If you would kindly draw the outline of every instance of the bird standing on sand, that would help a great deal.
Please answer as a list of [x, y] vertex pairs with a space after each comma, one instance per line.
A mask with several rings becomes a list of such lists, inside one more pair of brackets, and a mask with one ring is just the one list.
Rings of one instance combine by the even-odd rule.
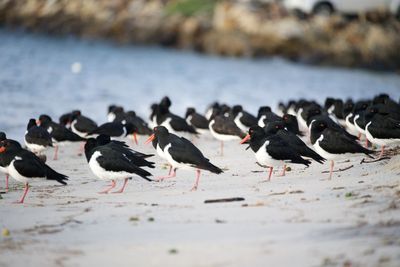
[[332, 160], [331, 161], [329, 179], [331, 179], [334, 165], [334, 159], [343, 157], [346, 158], [350, 155], [353, 155], [359, 153], [363, 153], [368, 155], [374, 152], [361, 146], [353, 139], [344, 134], [344, 132], [333, 128], [329, 126], [327, 122], [322, 120], [313, 120], [310, 126], [310, 138], [316, 152], [326, 159]]
[[112, 184], [107, 188], [99, 193], [107, 193], [114, 188], [115, 188], [117, 180], [124, 180], [123, 186], [119, 190], [112, 193], [123, 193], [127, 184], [129, 178], [136, 175], [148, 181], [153, 181], [148, 177], [152, 174], [142, 168], [143, 164], [136, 163], [146, 161], [148, 166], [152, 166], [152, 164], [144, 159], [148, 156], [140, 153], [136, 154], [133, 150], [128, 149], [126, 146], [120, 145], [114, 141], [108, 144], [102, 145], [93, 138], [89, 138], [85, 145], [85, 155], [90, 168], [95, 175], [101, 180], [105, 180], [106, 181], [111, 180]]
[[257, 125], [257, 118], [248, 112], [245, 111], [241, 105], [236, 105], [232, 107], [231, 114], [233, 119], [235, 123], [243, 132], [247, 132], [250, 127], [256, 125]]
[[261, 166], [265, 166], [269, 167], [269, 172], [268, 181], [270, 181], [274, 167], [284, 166], [288, 163], [298, 164], [302, 164], [308, 166], [311, 162], [302, 158], [301, 155], [286, 142], [283, 139], [276, 135], [267, 136], [263, 128], [258, 126], [254, 126], [249, 129], [248, 135], [239, 142], [242, 144], [248, 141], [250, 142], [250, 146], [254, 153], [257, 161]]
[[176, 136], [175, 134], [169, 133], [166, 127], [160, 126], [154, 127], [154, 132], [149, 138], [146, 143], [150, 142], [157, 138], [161, 150], [164, 152], [165, 156], [173, 169], [173, 173], [171, 175], [164, 177], [159, 177], [158, 180], [175, 177], [177, 168], [188, 169], [195, 169], [197, 174], [195, 183], [191, 190], [193, 191], [198, 189], [199, 180], [200, 178], [201, 170], [207, 170], [213, 173], [219, 174], [223, 172], [222, 170], [209, 162], [209, 159], [205, 158], [201, 151], [188, 140], [185, 138]]
[[37, 126], [36, 121], [35, 119], [30, 119], [27, 126], [27, 131], [26, 131], [24, 140], [27, 147], [30, 151], [38, 155], [40, 154], [50, 146], [52, 146], [52, 140], [51, 136], [47, 131], [46, 129], [40, 126]]
[[58, 160], [58, 154], [59, 146], [62, 146], [72, 142], [80, 142], [85, 141], [85, 139], [74, 133], [70, 130], [66, 128], [66, 127], [52, 121], [52, 119], [49, 115], [41, 114], [38, 120], [38, 124], [42, 127], [45, 128], [52, 138], [53, 144], [55, 148], [54, 155], [54, 160]]
[[29, 151], [22, 148], [19, 143], [10, 141], [11, 140], [5, 140], [0, 143], [0, 155], [7, 171], [11, 177], [20, 182], [25, 183], [25, 189], [23, 194], [21, 198], [17, 203], [24, 203], [24, 201], [29, 189], [29, 183], [35, 180], [40, 179], [55, 180], [61, 184], [66, 185], [66, 180], [68, 180], [68, 177], [53, 170], [36, 156], [36, 155]]
[[209, 128], [211, 133], [216, 139], [221, 141], [220, 150], [220, 155], [223, 156], [224, 146], [224, 141], [226, 141], [239, 140], [245, 136], [245, 134], [234, 122], [231, 118], [220, 115], [217, 113], [213, 115], [212, 115], [211, 119], [209, 123]]
[[81, 115], [80, 111], [79, 111], [72, 113], [72, 115], [71, 130], [78, 135], [83, 138], [87, 137], [89, 133], [93, 131], [98, 127], [96, 123], [91, 119], [82, 115]]
[[193, 126], [196, 130], [198, 132], [202, 134], [209, 132], [208, 123], [208, 121], [205, 117], [200, 114], [196, 112], [195, 108], [188, 107], [186, 112], [185, 117], [186, 120], [189, 125]]

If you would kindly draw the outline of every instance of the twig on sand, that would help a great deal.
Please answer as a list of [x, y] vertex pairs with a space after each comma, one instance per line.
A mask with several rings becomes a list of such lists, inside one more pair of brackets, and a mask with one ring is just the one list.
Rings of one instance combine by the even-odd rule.
[[205, 204], [212, 203], [219, 203], [228, 202], [243, 201], [246, 199], [242, 197], [235, 197], [233, 198], [227, 198], [217, 199], [213, 199], [205, 200], [204, 202]]
[[386, 156], [387, 157], [382, 157], [378, 159], [370, 160], [369, 161], [365, 160], [365, 158], [362, 159], [360, 163], [360, 164], [367, 163], [373, 163], [378, 162], [384, 160], [390, 159], [390, 157]]
[[[355, 166], [353, 165], [351, 165], [347, 167], [342, 169], [335, 170], [332, 172], [341, 172], [349, 169]], [[328, 173], [331, 171], [322, 171], [322, 173]]]

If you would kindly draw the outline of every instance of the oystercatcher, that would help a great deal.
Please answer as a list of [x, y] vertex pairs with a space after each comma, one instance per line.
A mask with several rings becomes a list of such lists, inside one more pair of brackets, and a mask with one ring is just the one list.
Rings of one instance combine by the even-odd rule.
[[52, 121], [51, 117], [47, 115], [43, 114], [41, 114], [37, 122], [41, 127], [45, 128], [52, 138], [53, 144], [55, 148], [54, 158], [52, 159], [57, 160], [58, 158], [58, 152], [59, 146], [62, 146], [71, 142], [80, 142], [85, 141], [85, 139], [74, 133], [70, 130], [63, 126]]
[[282, 118], [273, 112], [269, 106], [263, 106], [259, 108], [257, 118], [258, 122], [258, 126], [263, 127], [265, 127], [266, 123], [274, 121], [282, 121]]
[[137, 134], [142, 135], [151, 135], [152, 131], [149, 127], [147, 123], [133, 111], [129, 111], [125, 113], [125, 119], [127, 123], [131, 123], [135, 126], [137, 130]]
[[78, 135], [83, 138], [86, 138], [90, 132], [94, 131], [98, 126], [97, 125], [94, 121], [89, 118], [84, 116], [79, 112], [76, 112], [72, 113], [72, 118], [71, 127], [72, 131]]
[[121, 106], [114, 105], [110, 105], [108, 108], [107, 121], [110, 122], [119, 121], [124, 119], [124, 108]]
[[[6, 165], [0, 153], [0, 172], [1, 172], [5, 173], [6, 177], [5, 176], [6, 182], [5, 190], [8, 191], [9, 187], [9, 175], [6, 168]], [[7, 140], [6, 134], [4, 132], [0, 132], [0, 144], [3, 141]]]
[[250, 127], [249, 131], [245, 138], [244, 137], [240, 143], [242, 144], [250, 140], [250, 146], [254, 153], [257, 161], [260, 165], [269, 167], [269, 172], [268, 181], [270, 181], [274, 167], [279, 166], [284, 166], [288, 163], [298, 164], [302, 164], [308, 166], [311, 162], [302, 158], [300, 154], [286, 142], [280, 137], [276, 135], [267, 136], [263, 128], [258, 126], [254, 126]]
[[94, 130], [88, 133], [88, 135], [92, 136], [93, 135], [98, 135], [100, 134], [107, 135], [114, 138], [122, 138], [128, 136], [128, 135], [132, 135], [135, 143], [138, 144], [136, 135], [137, 129], [132, 123], [126, 123], [126, 121], [121, 121], [123, 122], [108, 122], [101, 125]]
[[116, 186], [116, 180], [124, 179], [124, 182], [122, 188], [112, 193], [122, 193], [127, 185], [128, 179], [134, 175], [136, 175], [148, 181], [153, 181], [148, 177], [152, 174], [143, 169], [139, 166], [135, 165], [134, 161], [131, 157], [135, 159], [145, 160], [143, 157], [132, 154], [128, 157], [125, 151], [121, 151], [122, 146], [113, 147], [116, 145], [99, 145], [95, 138], [89, 138], [85, 145], [85, 155], [90, 168], [94, 174], [96, 176], [101, 180], [111, 180], [111, 186], [98, 193], [107, 193]]
[[161, 125], [165, 127], [172, 133], [178, 133], [180, 134], [185, 133], [194, 134], [198, 134], [198, 133], [193, 126], [189, 125], [186, 121], [186, 120], [170, 112], [169, 109], [171, 103], [168, 97], [165, 97], [157, 107], [156, 105], [156, 113], [157, 125]]
[[175, 177], [177, 168], [188, 169], [195, 169], [197, 174], [195, 183], [191, 190], [193, 191], [197, 190], [200, 178], [201, 170], [207, 170], [213, 173], [219, 174], [223, 172], [221, 169], [209, 162], [209, 159], [205, 158], [201, 151], [188, 140], [183, 137], [179, 137], [174, 134], [168, 132], [167, 128], [162, 126], [158, 126], [154, 128], [154, 132], [149, 138], [146, 142], [147, 143], [151, 142], [154, 138], [158, 139], [159, 146], [164, 153], [168, 161], [173, 167], [173, 172], [171, 175], [164, 177], [160, 177], [158, 180]]
[[311, 142], [315, 148], [316, 152], [326, 159], [332, 160], [331, 161], [329, 179], [331, 179], [334, 165], [334, 159], [342, 157], [346, 157], [359, 153], [363, 153], [369, 155], [374, 152], [365, 148], [364, 148], [357, 143], [354, 139], [350, 138], [341, 131], [331, 128], [326, 121], [320, 120], [313, 120], [310, 126], [310, 136]]
[[304, 135], [301, 131], [300, 133], [298, 122], [296, 116], [289, 114], [284, 114], [282, 117], [285, 127], [289, 131], [295, 134], [300, 136], [304, 136]]
[[29, 189], [29, 183], [30, 183], [37, 178], [50, 180], [54, 180], [66, 186], [66, 182], [68, 179], [68, 177], [53, 170], [36, 156], [36, 155], [29, 151], [24, 149], [17, 143], [9, 140], [1, 141], [0, 148], [0, 154], [6, 167], [7, 171], [11, 177], [18, 181], [25, 183], [25, 189], [23, 194], [21, 198], [17, 203], [23, 203]]
[[26, 131], [24, 140], [27, 147], [30, 151], [38, 155], [40, 154], [50, 146], [51, 148], [52, 144], [52, 138], [51, 136], [44, 127], [38, 126], [37, 127], [36, 120], [34, 119], [30, 119], [27, 126], [27, 131]]
[[220, 110], [220, 104], [217, 102], [215, 102], [208, 106], [208, 108], [206, 110], [205, 114], [205, 118], [208, 120], [210, 120], [211, 116], [218, 110]]
[[70, 129], [70, 127], [72, 120], [73, 114], [77, 114], [80, 113], [80, 110], [72, 110], [74, 111], [70, 112], [64, 114], [59, 117], [59, 124], [66, 127], [66, 128]]
[[376, 105], [368, 108], [365, 114], [365, 119], [367, 122], [365, 130], [366, 136], [369, 141], [374, 144], [381, 146], [381, 151], [379, 157], [380, 159], [383, 155], [385, 147], [392, 144], [396, 144], [400, 143], [400, 121], [396, 121], [391, 115], [391, 114], [380, 110], [380, 106]]
[[205, 117], [200, 114], [196, 112], [195, 108], [189, 107], [186, 112], [185, 117], [186, 120], [189, 125], [193, 126], [196, 130], [198, 132], [202, 134], [209, 132], [208, 124], [208, 120]]
[[247, 132], [250, 127], [256, 125], [257, 125], [257, 118], [248, 112], [244, 110], [242, 106], [240, 105], [236, 105], [234, 106], [233, 106], [231, 111], [232, 117], [235, 123], [242, 131]]
[[369, 103], [369, 101], [359, 101], [354, 104], [353, 110], [349, 113], [348, 114], [345, 119], [347, 128], [349, 133], [356, 136], [358, 135], [358, 138], [361, 139], [361, 134], [357, 128], [356, 127], [354, 123], [355, 116], [360, 112], [364, 110], [368, 107]]
[[211, 119], [209, 123], [209, 128], [211, 133], [216, 139], [221, 141], [220, 154], [223, 155], [223, 153], [224, 141], [239, 140], [245, 136], [245, 134], [234, 122], [231, 118], [220, 115], [216, 114], [212, 115]]
[[[326, 160], [313, 150], [308, 147], [297, 135], [285, 129], [285, 124], [282, 122], [269, 122], [264, 129], [265, 133], [269, 136], [276, 134], [278, 136], [287, 143], [294, 149], [303, 157], [310, 158], [321, 164]], [[285, 172], [286, 166], [284, 166], [282, 176], [284, 176]]]

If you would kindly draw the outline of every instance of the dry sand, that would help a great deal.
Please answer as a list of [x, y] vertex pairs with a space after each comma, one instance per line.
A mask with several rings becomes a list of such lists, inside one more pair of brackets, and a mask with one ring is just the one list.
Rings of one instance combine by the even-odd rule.
[[[10, 235], [0, 237], [0, 266], [137, 266], [400, 266], [400, 156], [394, 156], [389, 160], [367, 164], [359, 164], [362, 156], [335, 165], [338, 169], [354, 164], [352, 169], [334, 174], [333, 180], [327, 180], [328, 174], [321, 174], [330, 166], [314, 163], [307, 169], [295, 166], [285, 177], [273, 177], [271, 182], [265, 182], [266, 170], [256, 165], [253, 151], [246, 151], [236, 142], [225, 143], [225, 157], [218, 156], [219, 143], [213, 139], [203, 138], [195, 142], [215, 164], [227, 170], [220, 176], [204, 172], [197, 193], [189, 191], [195, 179], [195, 172], [178, 171], [176, 179], [150, 183], [139, 178], [131, 180], [124, 194], [100, 195], [96, 193], [106, 185], [93, 176], [83, 156], [77, 156], [78, 145], [61, 148], [59, 161], [51, 161], [52, 149], [47, 152], [49, 164], [57, 170], [70, 176], [69, 186], [55, 186], [51, 184], [34, 185], [24, 205], [10, 204], [22, 194], [22, 185], [12, 182], [10, 192], [1, 196], [0, 203], [0, 227], [10, 229]], [[204, 204], [204, 200], [224, 197], [244, 197], [245, 201], [228, 203]], [[155, 176], [164, 175], [168, 172], [159, 156], [154, 156], [158, 166], [153, 172]], [[154, 153], [152, 146], [144, 146], [142, 137], [141, 144], [136, 148], [140, 151]], [[4, 178], [1, 174], [0, 186], [4, 189]]]

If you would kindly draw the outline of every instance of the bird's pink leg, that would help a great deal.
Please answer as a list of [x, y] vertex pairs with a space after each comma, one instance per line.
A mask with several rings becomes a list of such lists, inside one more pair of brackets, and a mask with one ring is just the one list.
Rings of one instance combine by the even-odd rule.
[[55, 145], [55, 151], [54, 155], [53, 160], [57, 160], [58, 158], [58, 147], [59, 149], [58, 145]]
[[334, 166], [334, 162], [332, 159], [331, 162], [330, 169], [329, 180], [331, 180]]
[[105, 194], [109, 193], [110, 190], [114, 188], [115, 188], [116, 184], [115, 180], [112, 180], [112, 184], [107, 188], [104, 190], [98, 193], [101, 194]]
[[220, 149], [220, 155], [223, 156], [224, 152], [224, 143], [225, 142], [221, 141], [220, 147], [221, 151]]
[[269, 172], [268, 181], [270, 181], [272, 176], [273, 168], [272, 166], [268, 168], [271, 170]]
[[124, 183], [121, 189], [117, 191], [111, 193], [123, 193], [126, 186], [129, 178], [125, 178], [124, 181]]
[[367, 138], [366, 137], [365, 144], [365, 148], [368, 148], [369, 144], [369, 142]]
[[85, 142], [81, 142], [80, 145], [78, 152], [78, 156], [79, 156], [84, 153], [84, 150]]
[[9, 189], [9, 174], [6, 174], [6, 188], [5, 189], [7, 193]]
[[285, 176], [286, 168], [286, 163], [283, 167], [283, 169], [281, 175], [281, 176]]
[[381, 146], [381, 151], [378, 159], [382, 158], [382, 157], [384, 153], [385, 146]]
[[169, 165], [169, 169], [168, 176], [172, 175], [171, 174], [172, 169], [172, 165]]
[[165, 179], [170, 178], [174, 178], [176, 175], [176, 168], [174, 168], [173, 170], [172, 168], [172, 173], [167, 176], [163, 176], [159, 177], [156, 178], [156, 181], [163, 181]]
[[13, 203], [17, 204], [21, 204], [24, 203], [24, 200], [28, 192], [29, 188], [29, 184], [27, 183], [26, 182], [24, 192], [20, 200]]
[[198, 187], [200, 176], [201, 172], [198, 168], [196, 171], [197, 175], [196, 173], [196, 180], [194, 185], [191, 190], [192, 191], [196, 191]]

